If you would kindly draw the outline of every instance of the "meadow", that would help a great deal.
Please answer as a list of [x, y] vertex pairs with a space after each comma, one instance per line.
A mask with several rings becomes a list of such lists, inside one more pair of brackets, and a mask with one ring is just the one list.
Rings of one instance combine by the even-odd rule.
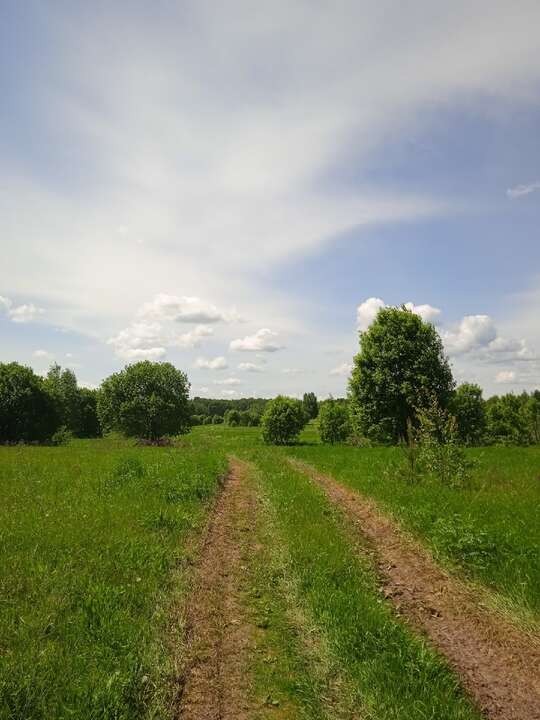
[[119, 438], [74, 441], [66, 447], [0, 447], [0, 719], [33, 720], [49, 718], [114, 719], [171, 717], [171, 684], [183, 658], [181, 608], [189, 593], [200, 536], [232, 454], [248, 464], [251, 490], [259, 500], [257, 517], [248, 522], [255, 535], [255, 553], [246, 553], [247, 588], [241, 594], [255, 629], [256, 648], [250, 661], [251, 693], [257, 717], [343, 718], [347, 717], [424, 718], [477, 718], [480, 714], [446, 660], [396, 616], [380, 592], [379, 581], [369, 556], [360, 554], [344, 529], [342, 516], [311, 481], [286, 461], [291, 457], [301, 459], [375, 501], [432, 551], [436, 559], [489, 595], [518, 624], [536, 624], [540, 605], [540, 518], [540, 448], [485, 448], [466, 451], [478, 461], [470, 485], [459, 490], [426, 481], [410, 484], [396, 472], [400, 449], [320, 445], [311, 424], [294, 447], [265, 447], [258, 428], [198, 427], [172, 447], [140, 447]]

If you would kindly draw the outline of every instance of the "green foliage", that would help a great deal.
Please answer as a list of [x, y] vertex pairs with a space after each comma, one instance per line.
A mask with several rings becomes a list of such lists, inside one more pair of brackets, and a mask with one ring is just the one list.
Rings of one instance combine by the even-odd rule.
[[64, 446], [69, 444], [73, 438], [72, 432], [65, 426], [61, 426], [51, 437], [51, 444], [54, 446]]
[[212, 424], [216, 425], [221, 424], [223, 424], [223, 419], [222, 417], [218, 415], [214, 415], [212, 418]]
[[478, 384], [464, 383], [457, 387], [452, 397], [450, 404], [450, 410], [453, 416], [456, 418], [458, 435], [461, 441], [470, 445], [477, 445], [481, 444], [485, 436], [486, 430], [486, 421], [485, 402], [482, 396], [482, 390]]
[[303, 403], [304, 411], [309, 420], [314, 419], [318, 416], [319, 408], [318, 402], [315, 393], [310, 392], [308, 393], [304, 393], [303, 398]]
[[382, 308], [368, 330], [360, 334], [360, 352], [356, 355], [349, 385], [352, 424], [355, 433], [377, 441], [394, 442], [406, 436], [408, 419], [415, 421], [418, 402], [434, 395], [440, 407], [447, 407], [454, 385], [451, 370], [443, 351], [442, 341], [433, 325], [425, 322], [417, 315], [403, 308]]
[[240, 420], [241, 418], [240, 411], [235, 409], [230, 409], [225, 412], [224, 417], [224, 423], [231, 427], [235, 427], [240, 425]]
[[350, 425], [348, 409], [346, 405], [335, 401], [332, 399], [320, 404], [318, 419], [319, 434], [322, 442], [332, 444], [336, 442], [344, 441], [349, 436], [350, 430]]
[[43, 442], [50, 439], [59, 426], [59, 419], [54, 400], [48, 391], [42, 378], [36, 375], [31, 368], [15, 363], [4, 364], [0, 362], [0, 442]]
[[98, 413], [102, 427], [109, 430], [117, 430], [129, 437], [139, 437], [154, 441], [165, 435], [174, 435], [190, 432], [190, 417], [188, 403], [189, 382], [186, 375], [169, 363], [154, 363], [146, 360], [126, 367], [123, 371], [113, 374], [103, 382], [98, 399]]
[[79, 417], [80, 423], [77, 436], [83, 438], [94, 438], [102, 436], [101, 429], [97, 412], [98, 391], [94, 389], [82, 388], [78, 388], [79, 400]]
[[283, 396], [278, 396], [268, 403], [261, 422], [262, 428], [262, 436], [265, 443], [280, 445], [289, 444], [295, 441], [301, 431], [306, 426], [307, 421], [302, 402], [295, 399]]
[[539, 442], [540, 434], [540, 393], [537, 391], [529, 395], [525, 392], [520, 395], [508, 394], [501, 396], [493, 396], [486, 401], [486, 413], [487, 437], [490, 442], [505, 445], [526, 445]]

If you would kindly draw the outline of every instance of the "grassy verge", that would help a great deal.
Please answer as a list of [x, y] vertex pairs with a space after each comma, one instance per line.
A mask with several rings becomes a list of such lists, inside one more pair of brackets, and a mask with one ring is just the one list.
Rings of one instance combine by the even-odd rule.
[[185, 540], [203, 521], [206, 502], [216, 488], [217, 478], [225, 469], [224, 453], [187, 442], [184, 448], [132, 448], [119, 442], [78, 441], [65, 448], [0, 447], [0, 544], [3, 552], [0, 567], [0, 717], [30, 720], [45, 719], [115, 720], [162, 717], [166, 701], [171, 659], [166, 644], [167, 611], [173, 595], [177, 592]]
[[510, 448], [494, 447], [467, 451], [479, 461], [471, 487], [467, 489], [451, 489], [426, 480], [412, 486], [395, 474], [386, 472], [389, 463], [397, 461], [400, 451], [395, 448], [372, 448], [360, 449], [343, 446], [325, 446], [312, 444], [290, 448], [290, 454], [307, 461], [353, 488], [372, 496], [388, 511], [392, 513], [412, 532], [430, 545], [437, 557], [458, 567], [470, 577], [499, 592], [515, 608], [537, 616], [540, 611], [540, 465], [540, 448]]
[[262, 487], [272, 509], [277, 532], [286, 549], [283, 571], [302, 611], [314, 624], [317, 633], [323, 640], [330, 663], [343, 681], [340, 689], [342, 708], [356, 709], [356, 715], [323, 714], [322, 717], [380, 717], [411, 720], [431, 718], [460, 719], [478, 718], [478, 714], [461, 692], [456, 678], [439, 657], [395, 619], [386, 603], [381, 600], [376, 577], [369, 562], [359, 559], [343, 531], [341, 518], [328, 504], [322, 493], [303, 476], [284, 464], [276, 450], [260, 450], [250, 453], [261, 470]]

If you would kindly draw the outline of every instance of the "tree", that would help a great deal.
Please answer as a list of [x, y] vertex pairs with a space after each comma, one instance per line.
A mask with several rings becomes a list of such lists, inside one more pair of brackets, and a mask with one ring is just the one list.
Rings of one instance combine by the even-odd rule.
[[102, 427], [108, 430], [118, 430], [128, 436], [143, 438], [154, 441], [165, 435], [173, 435], [190, 432], [190, 416], [188, 404], [189, 383], [186, 375], [169, 363], [159, 363], [146, 360], [127, 366], [120, 372], [113, 374], [103, 382], [98, 399], [98, 413]]
[[457, 431], [460, 441], [469, 444], [477, 444], [481, 443], [485, 435], [486, 427], [486, 421], [485, 402], [482, 396], [482, 390], [478, 384], [464, 383], [458, 386], [450, 402], [450, 410], [452, 414], [456, 419], [457, 425]]
[[433, 396], [441, 407], [446, 408], [450, 399], [454, 385], [450, 366], [444, 353], [441, 339], [433, 325], [425, 322], [417, 315], [404, 307], [398, 308], [381, 308], [368, 330], [360, 334], [360, 352], [355, 356], [352, 374], [349, 383], [349, 395], [353, 428], [356, 433], [378, 441], [396, 441], [406, 436], [408, 419], [416, 423], [416, 408]]
[[339, 403], [331, 399], [320, 404], [318, 419], [319, 433], [322, 442], [331, 444], [345, 440], [349, 436], [350, 432], [349, 412], [347, 406], [343, 403]]
[[80, 435], [81, 427], [81, 421], [80, 412], [81, 412], [79, 391], [75, 374], [71, 369], [62, 369], [59, 364], [55, 363], [50, 367], [45, 380], [46, 388], [54, 399], [56, 407], [57, 413], [60, 419], [60, 424], [73, 434]]
[[32, 441], [43, 442], [49, 440], [58, 428], [59, 422], [54, 400], [45, 387], [43, 379], [36, 375], [31, 368], [13, 362], [8, 364], [0, 364], [0, 441], [5, 442]]
[[317, 398], [313, 391], [308, 393], [304, 393], [303, 398], [303, 404], [304, 410], [309, 420], [314, 419], [318, 416], [319, 408]]
[[79, 402], [79, 427], [76, 433], [79, 437], [90, 438], [100, 437], [102, 433], [97, 412], [98, 391], [93, 389], [85, 388], [78, 388]]
[[492, 442], [506, 444], [526, 445], [530, 443], [531, 439], [523, 395], [519, 396], [510, 393], [502, 396], [493, 396], [486, 401], [486, 426], [488, 439]]
[[288, 444], [296, 440], [299, 434], [306, 424], [307, 418], [304, 411], [302, 401], [283, 396], [278, 396], [268, 403], [262, 418], [262, 436], [265, 443], [281, 445]]
[[230, 409], [225, 412], [224, 417], [224, 423], [229, 426], [235, 427], [240, 425], [241, 418], [240, 411], [234, 409]]

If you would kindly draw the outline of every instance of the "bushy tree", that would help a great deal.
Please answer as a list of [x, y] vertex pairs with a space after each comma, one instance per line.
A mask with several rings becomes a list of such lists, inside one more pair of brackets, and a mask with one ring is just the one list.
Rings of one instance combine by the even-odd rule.
[[319, 434], [322, 442], [331, 444], [345, 440], [349, 436], [350, 432], [349, 412], [346, 404], [330, 399], [322, 403], [319, 408], [318, 420]]
[[304, 411], [309, 420], [314, 419], [318, 416], [319, 408], [318, 401], [316, 395], [312, 392], [304, 393], [303, 398], [303, 403]]
[[126, 435], [154, 441], [166, 435], [174, 435], [189, 432], [190, 426], [190, 416], [188, 406], [189, 383], [186, 375], [169, 363], [159, 363], [146, 360], [127, 366], [120, 372], [113, 374], [103, 382], [98, 399], [98, 412], [102, 428], [109, 430], [118, 430]]
[[485, 402], [482, 396], [482, 390], [478, 384], [464, 383], [457, 387], [455, 392], [452, 397], [450, 404], [450, 411], [456, 419], [457, 425], [457, 433], [460, 441], [470, 445], [479, 444], [483, 441], [486, 430], [486, 423]]
[[527, 415], [527, 402], [528, 396], [525, 394], [520, 396], [511, 393], [501, 396], [493, 396], [486, 401], [486, 419], [487, 435], [490, 442], [506, 444], [527, 445], [531, 442], [531, 435]]
[[305, 426], [307, 422], [307, 418], [304, 411], [302, 401], [283, 396], [278, 396], [267, 404], [266, 408], [261, 421], [262, 427], [262, 436], [265, 443], [281, 445], [291, 443], [296, 440], [300, 432]]
[[102, 433], [97, 412], [98, 391], [93, 389], [85, 388], [78, 388], [79, 402], [79, 426], [77, 434], [79, 437], [90, 438], [100, 437]]
[[47, 390], [43, 379], [35, 374], [31, 368], [13, 362], [6, 364], [0, 364], [0, 442], [32, 441], [43, 442], [49, 440], [58, 429], [59, 421], [54, 400]]
[[224, 423], [229, 426], [234, 427], [239, 426], [241, 418], [240, 411], [234, 409], [230, 409], [225, 412], [224, 417]]
[[360, 351], [355, 357], [349, 388], [351, 419], [355, 433], [379, 441], [395, 441], [406, 436], [408, 419], [416, 422], [416, 409], [427, 397], [434, 397], [441, 407], [447, 408], [454, 386], [451, 370], [443, 349], [442, 341], [433, 325], [425, 322], [416, 314], [405, 308], [388, 307], [380, 310], [368, 330], [360, 334]]
[[212, 424], [216, 425], [221, 424], [223, 423], [223, 419], [222, 417], [218, 415], [214, 415], [213, 417], [212, 415]]
[[55, 363], [50, 367], [45, 380], [45, 385], [55, 402], [57, 413], [61, 421], [61, 425], [65, 427], [71, 433], [77, 435], [81, 435], [81, 407], [79, 391], [75, 374], [72, 369], [62, 369], [59, 364]]

